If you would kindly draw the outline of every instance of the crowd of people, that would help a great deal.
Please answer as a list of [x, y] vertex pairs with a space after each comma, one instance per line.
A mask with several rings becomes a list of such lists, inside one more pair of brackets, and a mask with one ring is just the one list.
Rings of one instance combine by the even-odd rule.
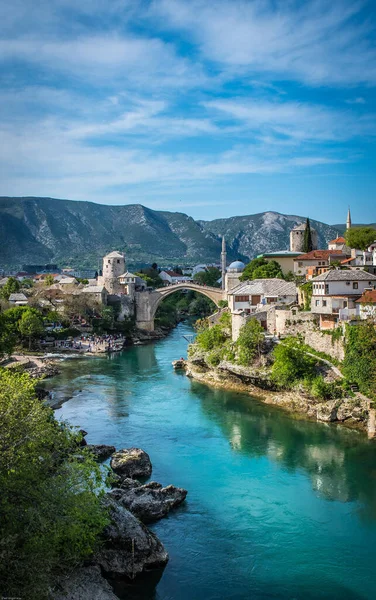
[[110, 352], [117, 351], [122, 349], [126, 340], [124, 336], [120, 334], [105, 334], [101, 335], [85, 335], [75, 338], [69, 338], [66, 340], [59, 340], [55, 342], [55, 348], [77, 350], [83, 352], [97, 353], [104, 352]]

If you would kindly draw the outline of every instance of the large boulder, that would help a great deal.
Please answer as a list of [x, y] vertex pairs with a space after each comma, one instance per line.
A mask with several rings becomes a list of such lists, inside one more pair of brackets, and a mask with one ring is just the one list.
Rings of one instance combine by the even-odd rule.
[[85, 447], [94, 455], [95, 460], [99, 461], [100, 462], [105, 460], [111, 456], [116, 450], [117, 449], [113, 446], [109, 445], [97, 444], [89, 444]]
[[150, 477], [152, 470], [152, 466], [149, 455], [141, 449], [137, 448], [131, 448], [127, 449], [123, 449], [116, 452], [112, 455], [110, 465], [114, 472], [120, 476], [133, 479], [134, 478], [146, 478]]
[[170, 485], [164, 488], [160, 483], [152, 482], [142, 485], [137, 481], [127, 478], [121, 481], [120, 486], [109, 492], [109, 496], [125, 508], [130, 511], [144, 523], [149, 523], [160, 519], [166, 516], [170, 510], [176, 507], [184, 501], [187, 495], [187, 490]]
[[104, 542], [101, 548], [94, 557], [94, 563], [100, 566], [104, 574], [111, 577], [128, 577], [132, 579], [139, 573], [155, 568], [162, 568], [167, 564], [169, 556], [163, 545], [154, 533], [150, 531], [130, 512], [112, 499], [107, 497], [105, 502], [109, 510], [111, 522], [104, 530]]
[[90, 566], [77, 569], [68, 575], [60, 578], [55, 588], [50, 595], [51, 600], [118, 600], [118, 598], [114, 593], [109, 583], [102, 576], [99, 566]]

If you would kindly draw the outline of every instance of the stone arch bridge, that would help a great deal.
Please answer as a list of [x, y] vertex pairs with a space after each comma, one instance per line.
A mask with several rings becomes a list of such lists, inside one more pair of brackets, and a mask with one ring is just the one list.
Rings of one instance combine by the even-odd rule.
[[154, 320], [157, 309], [163, 299], [177, 291], [182, 290], [193, 290], [207, 297], [215, 303], [218, 308], [219, 302], [227, 299], [227, 295], [225, 291], [219, 288], [209, 286], [205, 286], [190, 282], [185, 282], [176, 284], [150, 291], [137, 292], [135, 296], [136, 310], [136, 324], [138, 328], [148, 331], [154, 331]]

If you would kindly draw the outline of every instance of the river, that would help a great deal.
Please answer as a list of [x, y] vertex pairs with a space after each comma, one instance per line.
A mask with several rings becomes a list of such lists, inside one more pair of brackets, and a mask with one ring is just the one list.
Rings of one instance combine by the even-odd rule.
[[277, 408], [265, 405], [247, 395], [210, 388], [173, 371], [170, 361], [186, 355], [187, 343], [181, 334], [192, 332], [188, 324], [180, 324], [168, 338], [151, 345], [134, 347], [111, 357], [64, 361], [61, 374], [47, 383], [57, 396], [73, 396], [55, 414], [88, 431], [87, 442], [112, 444], [119, 448], [137, 446], [149, 452], [153, 465], [153, 480], [186, 488], [189, 492], [186, 504], [152, 527], [170, 553], [170, 561], [154, 592], [141, 584], [128, 588], [126, 597], [146, 600], [291, 599], [375, 599], [376, 592], [376, 445], [360, 433], [343, 427], [294, 419]]

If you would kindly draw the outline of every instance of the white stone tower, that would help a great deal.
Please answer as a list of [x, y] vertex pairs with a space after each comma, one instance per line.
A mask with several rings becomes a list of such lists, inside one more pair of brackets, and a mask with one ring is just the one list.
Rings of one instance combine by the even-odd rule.
[[[304, 249], [304, 236], [306, 228], [306, 223], [302, 223], [294, 227], [290, 232], [290, 252], [304, 252], [303, 247]], [[313, 248], [315, 251], [318, 247], [318, 235], [315, 229], [311, 228], [311, 236]]]
[[122, 287], [119, 282], [118, 278], [125, 273], [125, 257], [124, 253], [115, 251], [110, 253], [103, 258], [103, 267], [102, 276], [98, 282], [106, 288], [109, 294], [118, 294], [122, 292]]
[[226, 237], [222, 236], [222, 243], [221, 262], [221, 266], [222, 286], [222, 290], [226, 289], [225, 288], [226, 282], [226, 266], [227, 260], [226, 245], [225, 238]]
[[348, 211], [346, 223], [346, 230], [349, 230], [351, 228], [352, 224], [351, 217], [350, 208], [349, 206]]

